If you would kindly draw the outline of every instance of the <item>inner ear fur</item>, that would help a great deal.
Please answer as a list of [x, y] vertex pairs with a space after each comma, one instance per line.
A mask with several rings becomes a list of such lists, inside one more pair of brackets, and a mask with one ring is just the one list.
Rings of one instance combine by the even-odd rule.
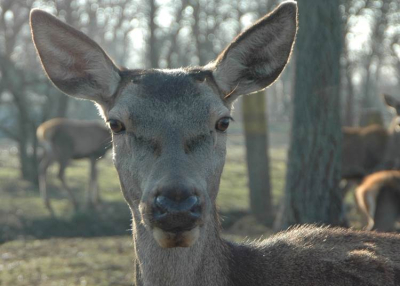
[[220, 55], [207, 67], [214, 69], [213, 74], [216, 82], [225, 95], [224, 96], [226, 100], [233, 100], [240, 95], [254, 92], [265, 88], [275, 81], [281, 73], [289, 60], [293, 47], [297, 30], [297, 6], [295, 2], [284, 2], [269, 14], [259, 20], [249, 28], [236, 37]]
[[35, 9], [31, 11], [30, 19], [30, 23], [32, 31], [32, 35], [35, 46], [43, 67], [48, 76], [55, 86], [65, 93], [72, 96], [85, 99], [93, 100], [99, 103], [103, 103], [109, 100], [117, 89], [120, 79], [119, 70], [113, 62], [97, 43], [81, 32], [62, 22], [53, 16], [41, 10]]

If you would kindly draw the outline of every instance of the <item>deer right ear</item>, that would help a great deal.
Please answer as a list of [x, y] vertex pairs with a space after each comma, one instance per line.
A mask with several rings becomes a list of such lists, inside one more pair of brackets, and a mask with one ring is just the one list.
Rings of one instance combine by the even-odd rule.
[[388, 94], [382, 94], [382, 95], [387, 106], [391, 107], [396, 109], [400, 104], [398, 103], [400, 103], [397, 99], [392, 96]]
[[275, 81], [281, 73], [289, 60], [292, 50], [297, 30], [297, 4], [291, 1], [283, 3], [268, 15], [262, 18], [236, 38], [218, 57], [215, 62], [205, 68], [212, 68], [214, 78], [218, 86], [224, 94], [224, 100], [228, 102], [235, 100], [238, 96], [254, 92], [265, 88]]
[[103, 104], [110, 100], [116, 91], [120, 80], [119, 70], [98, 44], [81, 32], [62, 22], [53, 16], [43, 11], [35, 9], [30, 13], [30, 23], [32, 31], [33, 40], [37, 51], [44, 69], [53, 84], [63, 92], [74, 97], [92, 100], [97, 102]]

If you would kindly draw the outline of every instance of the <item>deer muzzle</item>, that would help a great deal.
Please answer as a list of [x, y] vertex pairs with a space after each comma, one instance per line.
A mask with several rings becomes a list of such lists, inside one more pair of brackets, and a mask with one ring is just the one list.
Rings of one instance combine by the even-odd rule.
[[164, 248], [179, 247], [189, 247], [197, 240], [199, 233], [199, 227], [202, 223], [202, 200], [198, 194], [198, 191], [194, 188], [188, 188], [181, 185], [179, 186], [171, 186], [158, 189], [151, 203], [151, 221], [154, 237], [160, 246]]

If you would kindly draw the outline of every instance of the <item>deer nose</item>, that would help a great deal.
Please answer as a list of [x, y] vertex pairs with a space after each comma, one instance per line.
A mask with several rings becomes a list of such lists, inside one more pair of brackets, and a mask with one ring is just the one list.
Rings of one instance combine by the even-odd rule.
[[170, 232], [178, 232], [192, 229], [196, 226], [201, 216], [201, 207], [200, 198], [192, 192], [178, 188], [174, 189], [168, 188], [160, 191], [159, 195], [154, 198], [153, 207], [153, 221], [157, 227]]
[[197, 210], [197, 208], [196, 208], [199, 204], [199, 200], [197, 196], [190, 196], [185, 199], [182, 201], [175, 201], [165, 196], [159, 196], [155, 198], [155, 205], [161, 213], [176, 212], [187, 212], [185, 211], [196, 212]]

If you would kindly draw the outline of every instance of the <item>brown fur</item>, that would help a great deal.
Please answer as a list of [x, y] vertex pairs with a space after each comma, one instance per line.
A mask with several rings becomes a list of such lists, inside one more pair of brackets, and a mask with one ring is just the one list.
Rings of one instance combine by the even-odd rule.
[[399, 169], [400, 165], [400, 153], [398, 147], [400, 143], [399, 123], [400, 101], [391, 95], [383, 94], [382, 97], [387, 107], [394, 112], [394, 117], [388, 129], [378, 125], [372, 125], [365, 127], [343, 127], [343, 134], [342, 157], [342, 178], [348, 182], [343, 189], [343, 197], [351, 186], [350, 182], [359, 184], [364, 177], [367, 176], [361, 186], [358, 187], [355, 194], [357, 203], [360, 209], [367, 219], [368, 223], [366, 229], [373, 229], [390, 231], [394, 230], [394, 223], [397, 218], [397, 214], [400, 210], [400, 202], [396, 204], [398, 200], [393, 184], [398, 180], [391, 176], [395, 173], [390, 171], [371, 174], [381, 170]]
[[374, 168], [376, 168], [381, 161], [385, 154], [387, 144], [389, 135], [387, 130], [383, 127], [379, 125], [372, 125], [365, 127], [343, 127], [342, 130], [343, 135], [342, 152], [342, 178], [349, 179], [361, 177], [372, 172]]
[[395, 169], [400, 167], [397, 163], [400, 159], [400, 155], [398, 146], [400, 142], [398, 134], [399, 129], [400, 101], [388, 94], [383, 94], [382, 97], [384, 102], [389, 110], [393, 111], [393, 118], [388, 129], [382, 126], [375, 124], [364, 127], [342, 127], [343, 136], [342, 153], [342, 179], [361, 179], [365, 176], [379, 170], [390, 169]]
[[99, 198], [96, 179], [97, 179], [96, 163], [98, 158], [102, 157], [110, 147], [111, 135], [104, 125], [98, 122], [90, 121], [82, 121], [63, 118], [56, 118], [45, 122], [40, 125], [37, 130], [37, 137], [44, 149], [43, 157], [39, 166], [39, 180], [40, 190], [46, 206], [53, 215], [54, 215], [47, 192], [46, 174], [49, 166], [54, 162], [58, 162], [60, 166], [59, 174], [58, 176], [64, 188], [68, 193], [75, 208], [79, 206], [72, 192], [65, 181], [64, 175], [65, 169], [72, 159], [88, 158], [91, 162], [91, 170], [87, 203], [98, 204]]
[[[367, 229], [369, 230], [374, 229], [383, 231], [387, 230], [389, 231], [394, 230], [394, 221], [389, 222], [389, 229], [383, 227], [382, 223], [379, 221], [377, 225], [375, 221], [375, 216], [377, 212], [377, 207], [381, 208], [385, 212], [391, 212], [392, 210], [390, 207], [380, 203], [378, 199], [381, 192], [389, 192], [393, 195], [392, 200], [386, 203], [395, 203], [398, 207], [393, 211], [397, 211], [400, 207], [398, 204], [398, 197], [400, 193], [400, 171], [394, 170], [387, 170], [371, 174], [365, 178], [360, 186], [356, 190], [355, 194], [357, 203], [359, 208], [364, 215], [368, 222]], [[397, 217], [397, 212], [392, 216]]]

